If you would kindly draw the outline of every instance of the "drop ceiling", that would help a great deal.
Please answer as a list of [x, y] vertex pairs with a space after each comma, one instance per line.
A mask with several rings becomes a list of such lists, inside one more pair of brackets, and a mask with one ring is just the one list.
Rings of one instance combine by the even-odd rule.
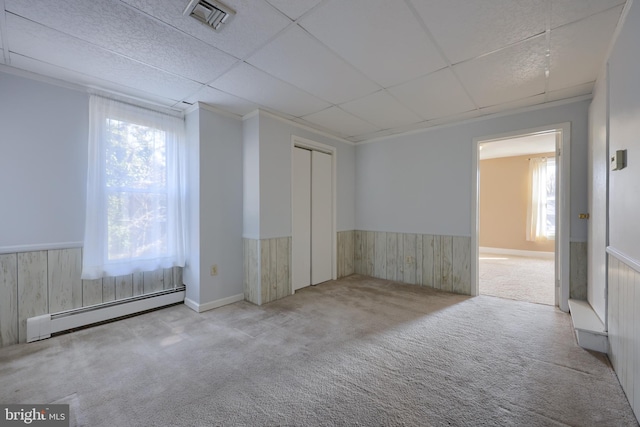
[[354, 142], [510, 110], [590, 94], [624, 6], [624, 0], [224, 0], [236, 13], [217, 31], [182, 13], [189, 0], [55, 0], [0, 0], [0, 69], [15, 68], [90, 87], [144, 99], [160, 105], [183, 110], [198, 101], [241, 116], [260, 108]]

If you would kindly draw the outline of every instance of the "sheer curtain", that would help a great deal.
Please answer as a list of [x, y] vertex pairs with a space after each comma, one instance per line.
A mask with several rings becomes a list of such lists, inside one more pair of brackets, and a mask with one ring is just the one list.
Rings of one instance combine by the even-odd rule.
[[185, 251], [185, 212], [184, 123], [182, 119], [98, 96], [92, 95], [90, 101], [88, 166], [86, 212], [82, 279], [89, 279], [122, 275], [184, 265]]
[[547, 184], [547, 159], [543, 157], [529, 159], [529, 168], [531, 180], [531, 196], [529, 200], [527, 212], [527, 221], [526, 240], [531, 241], [539, 241], [547, 239], [545, 230], [546, 224]]

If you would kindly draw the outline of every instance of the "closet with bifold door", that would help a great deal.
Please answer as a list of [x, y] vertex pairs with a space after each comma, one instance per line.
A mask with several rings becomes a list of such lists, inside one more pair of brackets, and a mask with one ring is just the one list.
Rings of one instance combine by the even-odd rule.
[[293, 149], [292, 194], [292, 283], [293, 291], [311, 285], [315, 285], [332, 279], [333, 241], [333, 213], [332, 154], [296, 146]]

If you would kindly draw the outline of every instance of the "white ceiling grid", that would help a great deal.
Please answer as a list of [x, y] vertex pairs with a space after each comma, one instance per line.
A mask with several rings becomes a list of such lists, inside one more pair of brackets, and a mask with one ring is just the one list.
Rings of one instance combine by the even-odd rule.
[[321, 0], [266, 0], [271, 4], [293, 20], [296, 20], [306, 13], [321, 2]]
[[343, 109], [352, 114], [378, 126], [383, 129], [394, 128], [416, 123], [422, 121], [420, 117], [404, 106], [394, 98], [385, 89], [375, 93], [341, 105]]
[[418, 21], [411, 11], [399, 1], [390, 6], [389, 0], [354, 0], [348, 1], [334, 0], [323, 5], [302, 20], [301, 25], [327, 46], [356, 66], [359, 70], [382, 86], [387, 87], [419, 77], [446, 66], [445, 62], [420, 26]]
[[450, 69], [446, 68], [420, 78], [388, 89], [398, 100], [421, 116], [425, 121], [449, 116], [471, 110], [476, 107]]
[[221, 0], [237, 12], [218, 32], [182, 14], [188, 0], [57, 0], [54, 7], [49, 0], [0, 0], [0, 57], [0, 61], [17, 68], [84, 85], [97, 87], [180, 109], [188, 108], [189, 104], [203, 102], [241, 116], [259, 107], [355, 142], [567, 98], [590, 94], [625, 2], [620, 0]]
[[243, 59], [261, 46], [289, 25], [291, 21], [284, 16], [265, 1], [246, 0], [222, 1], [230, 6], [237, 12], [227, 22], [219, 32], [213, 31], [208, 27], [197, 22], [193, 18], [183, 15], [183, 11], [189, 0], [121, 0], [131, 6], [189, 35], [221, 50], [237, 58]]
[[367, 79], [325, 47], [298, 26], [294, 25], [254, 55], [247, 59], [247, 62], [283, 80], [290, 82], [321, 99], [337, 104], [367, 95], [379, 89], [377, 85]]
[[292, 85], [286, 83], [250, 65], [242, 63], [214, 82], [214, 87], [218, 89], [244, 99], [252, 100], [258, 104], [280, 111], [292, 116], [303, 116], [327, 108], [330, 104], [311, 95]]
[[20, 37], [13, 37], [11, 47], [13, 51], [30, 58], [34, 58], [47, 63], [118, 83], [126, 87], [138, 88], [175, 100], [182, 99], [199, 88], [198, 83], [183, 77], [168, 73], [143, 63], [132, 60], [95, 46], [81, 39], [75, 38], [15, 15], [7, 15], [7, 26], [10, 33], [15, 34], [20, 34]]
[[357, 135], [373, 133], [381, 130], [373, 125], [363, 120], [353, 116], [338, 107], [333, 106], [324, 110], [302, 117], [308, 122], [319, 125], [323, 127], [332, 129], [343, 137], [352, 137]]
[[622, 5], [601, 13], [596, 16], [591, 16], [580, 21], [562, 26], [551, 32], [551, 50], [556, 54], [551, 56], [551, 62], [549, 82], [549, 90], [558, 90], [569, 86], [588, 82], [593, 80], [593, 75], [597, 75], [602, 63], [598, 58], [602, 58], [606, 53], [610, 40], [607, 35], [613, 33], [622, 10]]

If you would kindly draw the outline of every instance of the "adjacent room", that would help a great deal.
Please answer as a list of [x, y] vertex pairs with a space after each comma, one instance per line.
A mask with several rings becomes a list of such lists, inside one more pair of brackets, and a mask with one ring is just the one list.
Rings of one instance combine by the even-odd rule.
[[556, 268], [555, 245], [556, 213], [556, 160], [558, 131], [551, 130], [523, 136], [481, 143], [479, 158], [479, 294], [557, 306], [555, 279]]
[[640, 290], [639, 170], [633, 155], [640, 146], [640, 59], [640, 5], [637, 0], [158, 0], [59, 0], [0, 0], [0, 423], [41, 424], [55, 419], [68, 426], [439, 425], [637, 425], [640, 412], [640, 347], [638, 341]]

